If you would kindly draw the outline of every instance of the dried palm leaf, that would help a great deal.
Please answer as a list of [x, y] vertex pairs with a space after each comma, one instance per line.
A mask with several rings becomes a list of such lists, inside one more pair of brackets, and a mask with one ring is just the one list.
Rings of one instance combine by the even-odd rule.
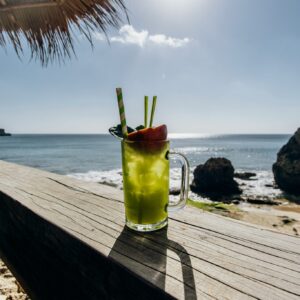
[[86, 37], [93, 47], [92, 34], [94, 30], [99, 30], [105, 34], [109, 26], [118, 27], [121, 13], [127, 13], [123, 0], [0, 0], [0, 45], [5, 47], [10, 41], [19, 57], [22, 52], [23, 54], [24, 42], [27, 42], [30, 48], [32, 57], [40, 60], [43, 65], [47, 65], [51, 61], [57, 60], [61, 62], [75, 54], [72, 35], [72, 31], [77, 30]]

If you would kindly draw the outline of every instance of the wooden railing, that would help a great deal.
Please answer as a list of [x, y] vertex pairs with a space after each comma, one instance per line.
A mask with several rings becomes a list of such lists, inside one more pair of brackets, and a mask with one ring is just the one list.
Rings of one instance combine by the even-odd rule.
[[126, 229], [124, 225], [124, 211], [121, 192], [113, 188], [95, 183], [89, 183], [27, 167], [0, 161], [0, 255], [7, 264], [32, 299], [166, 299], [170, 298], [191, 299], [300, 299], [300, 238], [279, 233], [188, 207], [180, 212], [170, 215], [168, 228], [154, 233], [146, 234], [135, 233]]

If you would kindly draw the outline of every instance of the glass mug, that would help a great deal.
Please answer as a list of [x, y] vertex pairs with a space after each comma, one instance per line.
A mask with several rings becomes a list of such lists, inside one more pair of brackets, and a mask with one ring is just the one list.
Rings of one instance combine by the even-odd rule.
[[[137, 231], [152, 231], [160, 229], [167, 225], [168, 219], [168, 211], [176, 210], [184, 207], [187, 201], [189, 185], [189, 163], [184, 155], [170, 151], [169, 140], [157, 141], [136, 141], [122, 140], [122, 160], [123, 180], [124, 198], [126, 221], [126, 225], [130, 228]], [[179, 202], [175, 203], [169, 203], [169, 170], [170, 166], [169, 159], [172, 156], [180, 160], [182, 167], [181, 189]]]

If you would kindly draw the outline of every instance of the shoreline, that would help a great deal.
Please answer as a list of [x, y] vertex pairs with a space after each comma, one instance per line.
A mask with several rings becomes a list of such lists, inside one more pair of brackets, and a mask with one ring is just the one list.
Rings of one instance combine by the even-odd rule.
[[190, 200], [189, 204], [200, 209], [200, 210], [209, 212], [245, 222], [254, 225], [263, 227], [273, 231], [300, 237], [300, 204], [290, 202], [286, 199], [280, 199], [281, 201], [278, 205], [258, 204], [253, 204], [245, 202], [242, 202], [238, 204], [227, 204], [220, 202], [203, 202]]

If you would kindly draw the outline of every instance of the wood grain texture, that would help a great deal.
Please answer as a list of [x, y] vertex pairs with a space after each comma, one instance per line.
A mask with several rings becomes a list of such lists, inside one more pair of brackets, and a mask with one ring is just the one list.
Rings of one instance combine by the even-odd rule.
[[238, 221], [201, 211], [191, 207], [170, 215], [168, 228], [155, 233], [141, 234], [132, 232], [124, 227], [124, 211], [122, 193], [116, 189], [95, 183], [88, 183], [31, 168], [0, 161], [0, 254], [33, 299], [167, 299], [171, 298], [188, 299], [300, 299], [300, 238], [279, 233]]

